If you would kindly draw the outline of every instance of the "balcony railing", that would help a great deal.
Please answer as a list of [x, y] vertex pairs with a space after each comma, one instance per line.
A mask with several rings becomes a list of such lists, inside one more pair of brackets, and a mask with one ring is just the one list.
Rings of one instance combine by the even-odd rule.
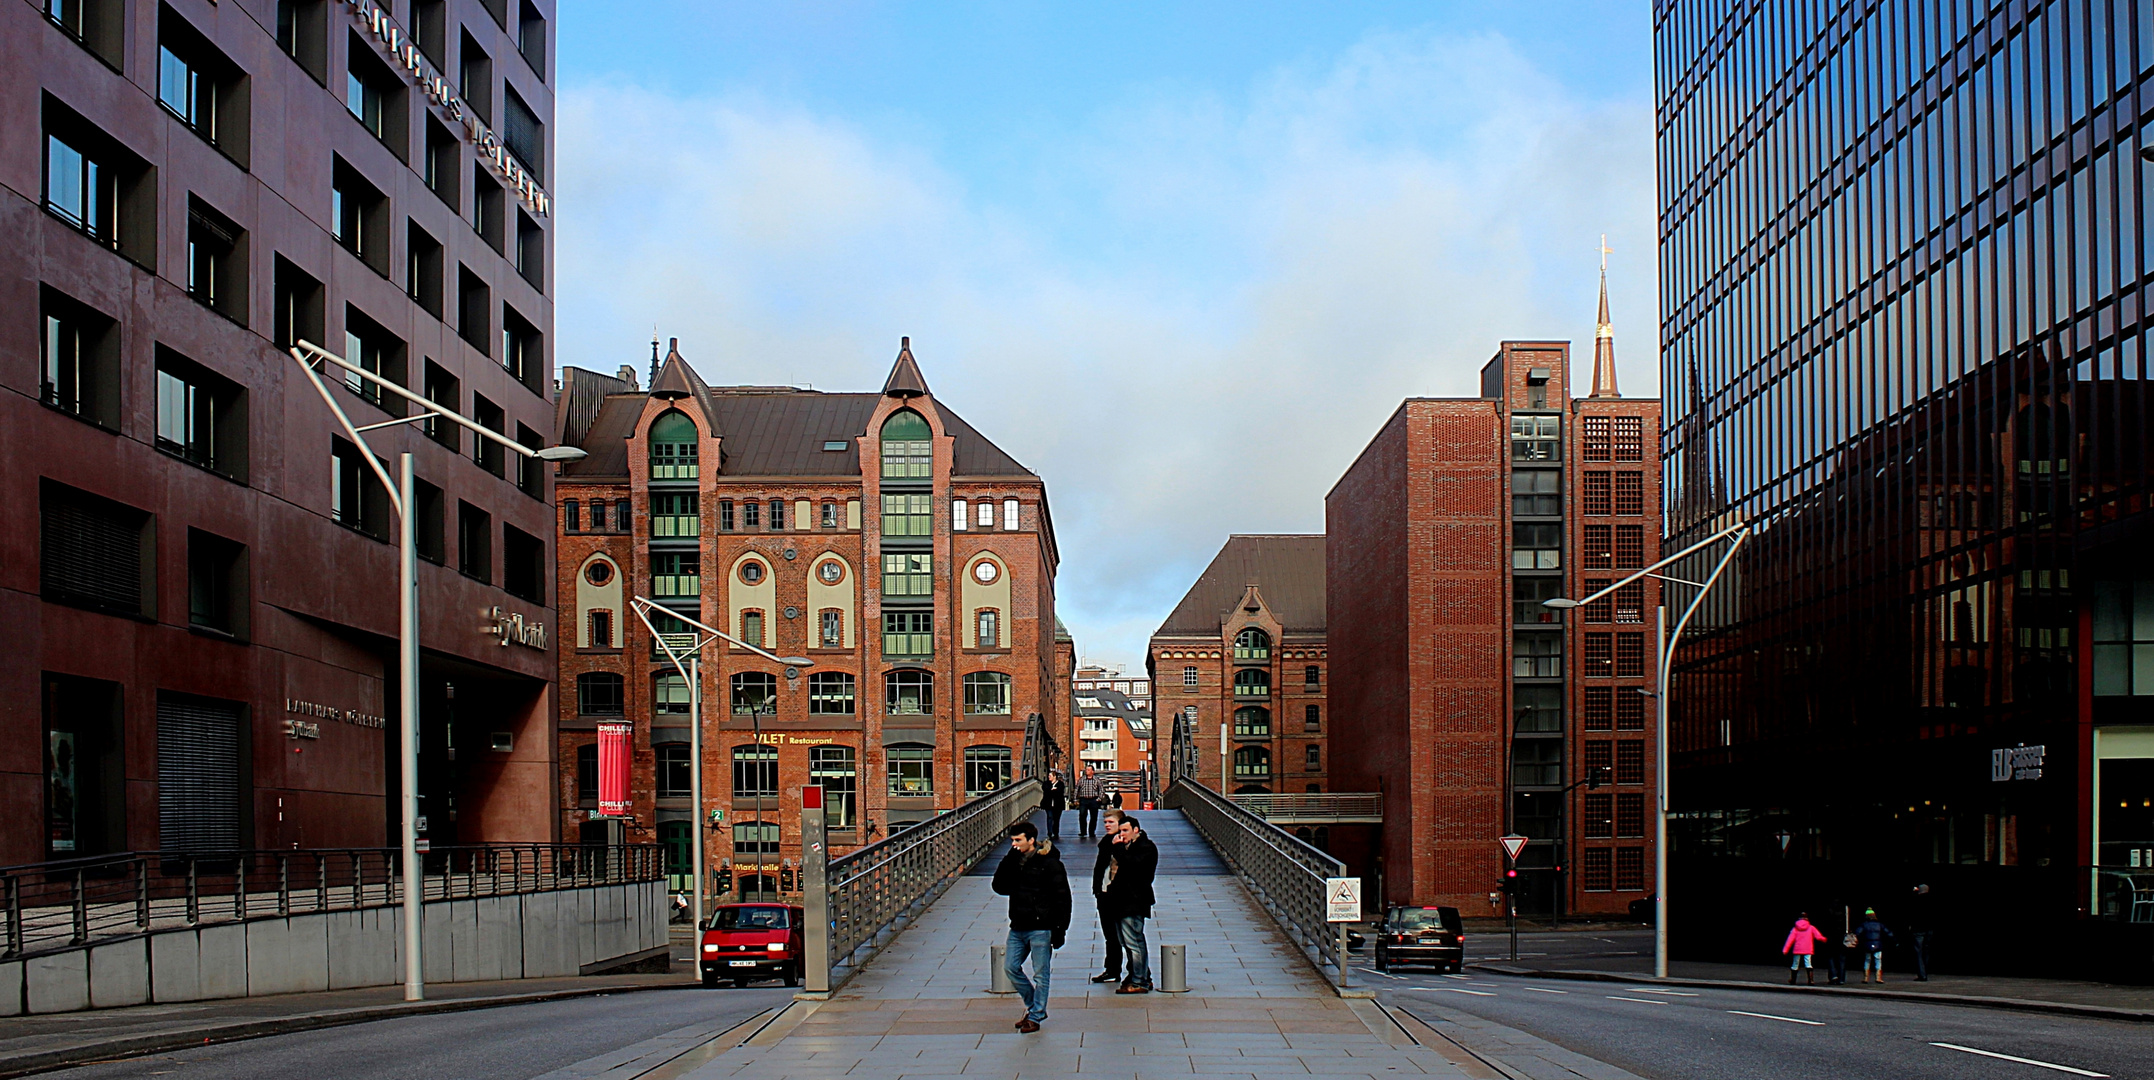
[[655, 538], [693, 538], [700, 535], [700, 517], [693, 515], [669, 515], [667, 516], [654, 516], [651, 520], [651, 535]]
[[652, 579], [652, 595], [664, 597], [693, 597], [700, 596], [700, 575], [654, 575]]

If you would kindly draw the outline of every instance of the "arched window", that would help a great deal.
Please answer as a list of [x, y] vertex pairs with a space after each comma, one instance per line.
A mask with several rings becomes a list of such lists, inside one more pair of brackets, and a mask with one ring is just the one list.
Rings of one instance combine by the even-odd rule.
[[855, 678], [851, 673], [835, 672], [816, 672], [809, 675], [810, 704], [809, 711], [811, 715], [851, 715], [855, 713]]
[[731, 675], [731, 698], [732, 712], [736, 715], [748, 715], [756, 713], [773, 714], [776, 707], [776, 675], [764, 672], [744, 672]]
[[911, 410], [902, 410], [892, 415], [881, 430], [881, 450], [882, 476], [886, 479], [932, 479], [933, 472], [931, 428], [921, 415]]
[[1011, 710], [1011, 677], [1006, 674], [991, 672], [974, 672], [963, 676], [964, 710], [967, 714], [1009, 714]]
[[1261, 668], [1249, 668], [1236, 671], [1233, 682], [1234, 695], [1238, 698], [1261, 698], [1268, 697], [1270, 693], [1269, 672]]
[[736, 745], [732, 751], [733, 793], [734, 798], [776, 797], [778, 791], [777, 750], [769, 745]]
[[1270, 738], [1269, 710], [1265, 708], [1256, 706], [1245, 706], [1235, 710], [1233, 717], [1233, 734], [1237, 737]]
[[886, 712], [891, 715], [924, 715], [934, 713], [932, 672], [916, 669], [895, 669], [886, 674]]
[[1235, 639], [1234, 650], [1234, 659], [1238, 662], [1269, 661], [1271, 648], [1271, 639], [1269, 634], [1260, 628], [1249, 627], [1238, 633]]
[[1260, 745], [1238, 747], [1233, 754], [1234, 778], [1238, 781], [1267, 781], [1271, 774], [1271, 756], [1268, 748]]
[[993, 793], [1009, 783], [1012, 775], [1013, 754], [1007, 746], [968, 746], [964, 752], [964, 771], [965, 791], [968, 798], [974, 798]]
[[663, 715], [687, 715], [690, 710], [689, 688], [685, 680], [676, 672], [659, 674], [655, 679], [653, 712]]
[[698, 431], [694, 423], [682, 412], [670, 410], [653, 421], [647, 432], [650, 458], [650, 480], [693, 479], [698, 476]]

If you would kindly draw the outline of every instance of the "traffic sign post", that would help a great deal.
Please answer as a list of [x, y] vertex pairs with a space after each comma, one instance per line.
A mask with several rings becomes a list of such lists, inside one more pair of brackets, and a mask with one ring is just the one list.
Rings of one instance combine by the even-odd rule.
[[1349, 942], [1347, 924], [1359, 922], [1363, 914], [1361, 879], [1357, 877], [1333, 877], [1325, 879], [1326, 922], [1336, 926], [1339, 986], [1348, 986], [1350, 965], [1348, 950]]
[[1510, 939], [1510, 959], [1515, 962], [1518, 958], [1517, 920], [1516, 913], [1516, 885], [1519, 880], [1515, 862], [1529, 839], [1525, 836], [1513, 833], [1498, 838], [1507, 860], [1504, 882], [1505, 903]]

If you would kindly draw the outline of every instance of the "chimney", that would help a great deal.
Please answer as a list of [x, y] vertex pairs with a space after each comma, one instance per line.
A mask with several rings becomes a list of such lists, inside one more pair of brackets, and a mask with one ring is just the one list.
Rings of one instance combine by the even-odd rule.
[[638, 389], [638, 379], [632, 365], [621, 365], [618, 371], [618, 378], [629, 385], [633, 389]]

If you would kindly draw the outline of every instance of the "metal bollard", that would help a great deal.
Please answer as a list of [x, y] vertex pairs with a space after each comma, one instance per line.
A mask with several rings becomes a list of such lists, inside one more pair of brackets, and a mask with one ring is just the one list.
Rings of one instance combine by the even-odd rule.
[[1157, 991], [1165, 993], [1188, 993], [1186, 977], [1186, 946], [1162, 944], [1159, 948], [1158, 979]]
[[1016, 994], [1016, 989], [1009, 979], [1005, 968], [1007, 947], [1004, 943], [990, 946], [991, 985], [988, 992], [996, 994]]

